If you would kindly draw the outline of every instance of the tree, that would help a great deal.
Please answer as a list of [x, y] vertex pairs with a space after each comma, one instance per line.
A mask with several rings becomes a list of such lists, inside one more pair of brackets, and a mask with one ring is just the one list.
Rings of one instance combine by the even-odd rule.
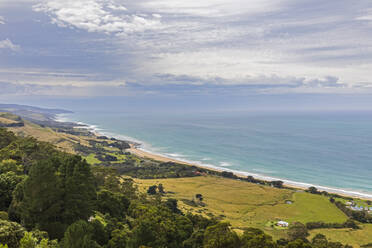
[[328, 242], [326, 236], [322, 234], [317, 234], [313, 237], [312, 242], [312, 244], [317, 248], [327, 248], [328, 246]]
[[224, 172], [221, 172], [221, 176], [223, 177], [236, 179], [237, 177], [234, 173], [226, 171], [222, 171]]
[[23, 174], [23, 166], [17, 163], [18, 162], [12, 159], [6, 159], [0, 162], [0, 173], [14, 172], [15, 174], [19, 175]]
[[196, 229], [189, 238], [183, 242], [183, 247], [186, 248], [202, 248], [203, 246], [204, 232], [206, 231], [203, 229]]
[[9, 220], [8, 213], [4, 211], [0, 211], [0, 220]]
[[151, 195], [155, 195], [157, 193], [156, 189], [157, 191], [157, 186], [155, 185], [151, 186], [150, 186], [147, 191], [147, 193]]
[[176, 199], [170, 198], [166, 200], [165, 204], [173, 213], [177, 213], [180, 214], [181, 212], [178, 208], [178, 201]]
[[[80, 219], [87, 219], [92, 215], [94, 204], [96, 200], [96, 193], [92, 175], [88, 164], [78, 156], [64, 155], [53, 155], [47, 160], [41, 160], [31, 167], [29, 176], [25, 181], [21, 191], [22, 195], [17, 197], [17, 201], [20, 201], [18, 211], [16, 207], [14, 212], [19, 212], [22, 220], [27, 227], [31, 228], [37, 226], [42, 230], [47, 231], [52, 238], [61, 238], [67, 226]], [[18, 189], [16, 193], [18, 195]]]
[[282, 188], [283, 186], [283, 181], [272, 181], [271, 184], [272, 186], [278, 188]]
[[51, 160], [46, 161], [41, 161], [32, 166], [28, 177], [25, 181], [23, 188], [23, 198], [20, 205], [21, 218], [27, 228], [31, 228], [37, 225], [40, 229], [48, 232], [53, 237], [60, 237], [63, 233], [63, 225], [61, 217], [63, 202], [63, 193], [59, 187], [58, 178], [55, 172], [55, 168]]
[[206, 248], [238, 248], [239, 246], [239, 238], [237, 234], [230, 229], [230, 224], [225, 222], [221, 222], [213, 226], [208, 227], [205, 232], [204, 236], [203, 247]]
[[284, 247], [288, 248], [312, 248], [312, 245], [308, 243], [301, 239], [296, 239], [298, 240], [291, 241]]
[[159, 183], [158, 188], [159, 193], [164, 194], [165, 193], [164, 188], [162, 184], [160, 184]]
[[354, 220], [350, 219], [348, 219], [344, 224], [344, 226], [349, 228], [356, 229], [360, 229], [360, 228]]
[[51, 242], [48, 238], [48, 233], [36, 229], [30, 232], [26, 232], [20, 242], [20, 247], [23, 248], [57, 248], [58, 244], [57, 240], [52, 240]]
[[23, 237], [20, 241], [20, 248], [35, 248], [37, 244], [37, 239], [33, 237], [33, 235], [29, 232], [25, 232], [25, 233]]
[[96, 189], [94, 183], [93, 175], [91, 172], [89, 164], [79, 156], [66, 156], [61, 162], [61, 164], [58, 169], [59, 178], [61, 190], [63, 193], [63, 213], [61, 214], [64, 223], [68, 224], [68, 225], [80, 219], [84, 219], [86, 220], [93, 214], [93, 210], [96, 200]]
[[51, 144], [44, 142], [38, 142], [36, 139], [29, 137], [25, 138], [18, 138], [12, 142], [6, 147], [0, 150], [0, 162], [7, 159], [11, 159], [16, 161], [23, 166], [26, 173], [27, 173], [32, 165], [36, 162], [41, 160], [45, 160], [45, 158], [49, 158], [55, 155], [60, 153]]
[[116, 218], [124, 217], [127, 210], [129, 206], [130, 202], [123, 194], [117, 193], [113, 193], [107, 190], [102, 190], [98, 192], [97, 197], [97, 210], [104, 214], [107, 213], [111, 215], [113, 217], [118, 217]]
[[312, 194], [319, 194], [319, 192], [317, 188], [312, 186], [310, 187], [309, 187], [307, 191]]
[[203, 201], [203, 197], [202, 194], [196, 194], [195, 197], [197, 199], [201, 202]]
[[193, 227], [191, 221], [184, 216], [172, 213], [169, 208], [162, 206], [137, 204], [139, 205], [131, 205], [129, 215], [136, 220], [131, 224], [134, 226], [131, 237], [129, 241], [129, 246], [138, 247], [142, 245], [152, 247], [162, 247], [175, 248], [182, 247], [182, 242], [192, 235]]
[[70, 225], [67, 229], [64, 235], [63, 242], [63, 247], [68, 248], [95, 248], [100, 247], [92, 238], [92, 234], [93, 230], [92, 226], [90, 226], [88, 222], [81, 220]]
[[54, 240], [50, 241], [47, 239], [42, 239], [38, 245], [37, 244], [37, 248], [59, 248], [57, 240]]
[[22, 181], [23, 177], [17, 175], [13, 172], [8, 172], [6, 173], [0, 174], [0, 211], [7, 211], [11, 202], [13, 198], [12, 193], [16, 187], [18, 183]]
[[293, 222], [295, 223], [291, 224], [288, 230], [288, 235], [290, 239], [290, 240], [294, 240], [298, 239], [305, 240], [306, 238], [309, 234], [307, 229], [305, 225], [299, 222]]
[[127, 225], [122, 228], [113, 230], [111, 234], [111, 238], [108, 243], [108, 248], [127, 248], [128, 242], [129, 242], [129, 238], [131, 233]]
[[277, 247], [271, 236], [270, 236], [266, 234], [261, 230], [254, 228], [248, 228], [248, 229], [244, 231], [243, 235], [241, 238], [241, 248], [273, 248]]
[[15, 135], [11, 132], [8, 131], [4, 128], [0, 128], [0, 149], [1, 149], [7, 146], [16, 139]]
[[4, 244], [8, 245], [9, 248], [18, 248], [20, 239], [23, 237], [25, 230], [21, 225], [15, 222], [12, 222], [4, 220], [0, 220], [0, 244]]
[[89, 223], [92, 228], [92, 239], [98, 243], [98, 244], [103, 246], [107, 244], [109, 240], [109, 233], [106, 231], [108, 231], [105, 227], [104, 225], [107, 224], [104, 220], [97, 218], [94, 219], [89, 221]]

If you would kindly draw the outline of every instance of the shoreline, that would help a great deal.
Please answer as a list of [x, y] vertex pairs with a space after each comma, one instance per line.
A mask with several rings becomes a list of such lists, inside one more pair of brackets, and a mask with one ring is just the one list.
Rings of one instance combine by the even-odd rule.
[[158, 154], [143, 150], [140, 148], [133, 146], [128, 150], [132, 153], [138, 156], [147, 158], [162, 162], [171, 162], [189, 165], [190, 166], [194, 166], [218, 172], [228, 171], [229, 172], [233, 172], [236, 176], [242, 177], [253, 176], [254, 178], [266, 181], [283, 181], [283, 184], [287, 187], [300, 190], [305, 190], [312, 186], [317, 188], [319, 190], [326, 191], [329, 193], [333, 193], [338, 194], [342, 196], [356, 198], [364, 200], [372, 200], [372, 196], [358, 192], [351, 192], [346, 190], [340, 189], [335, 189], [323, 186], [305, 183], [297, 182], [276, 178], [269, 177], [247, 172], [231, 170], [230, 169], [208, 166], [196, 163], [189, 162], [177, 159], [170, 158], [163, 155]]
[[158, 154], [154, 152], [146, 150], [142, 146], [143, 142], [134, 139], [126, 136], [113, 133], [109, 132], [101, 132], [101, 129], [97, 128], [97, 126], [77, 121], [66, 120], [66, 118], [58, 118], [58, 116], [63, 115], [65, 116], [67, 114], [56, 114], [54, 120], [57, 122], [71, 122], [79, 125], [79, 128], [85, 128], [92, 132], [96, 136], [108, 136], [120, 140], [125, 141], [129, 143], [131, 147], [128, 151], [140, 157], [144, 157], [162, 162], [171, 162], [194, 166], [218, 172], [226, 171], [231, 172], [240, 177], [254, 176], [254, 178], [266, 181], [283, 181], [284, 186], [300, 190], [305, 190], [312, 186], [317, 188], [318, 190], [338, 194], [342, 196], [356, 198], [366, 200], [372, 200], [372, 194], [369, 194], [360, 192], [329, 187], [312, 184], [271, 177], [249, 172], [233, 170], [212, 165], [204, 165], [200, 162], [183, 160], [178, 158], [172, 158], [167, 156], [163, 154]]

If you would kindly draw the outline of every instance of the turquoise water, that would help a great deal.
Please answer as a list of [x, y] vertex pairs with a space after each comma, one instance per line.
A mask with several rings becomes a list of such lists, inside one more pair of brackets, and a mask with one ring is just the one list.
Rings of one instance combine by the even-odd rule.
[[327, 190], [338, 189], [372, 196], [372, 112], [365, 112], [343, 113], [339, 112], [317, 113], [253, 113], [231, 112], [192, 114], [165, 113], [161, 114], [139, 114], [120, 112], [99, 112], [79, 111], [74, 114], [66, 116], [69, 120], [80, 121], [94, 126], [99, 131], [106, 134], [116, 136], [121, 135], [141, 142], [144, 149], [171, 157], [234, 171], [246, 172], [250, 174], [286, 180], [296, 184], [302, 183], [332, 188]]

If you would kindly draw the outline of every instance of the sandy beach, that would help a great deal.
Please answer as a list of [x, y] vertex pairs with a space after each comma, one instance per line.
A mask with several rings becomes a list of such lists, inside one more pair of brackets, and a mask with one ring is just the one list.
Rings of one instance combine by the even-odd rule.
[[[188, 162], [170, 158], [165, 156], [160, 155], [145, 151], [135, 147], [134, 145], [131, 145], [131, 147], [128, 151], [140, 157], [148, 158], [151, 159], [162, 162], [171, 162], [189, 165], [191, 166], [195, 166], [215, 171], [222, 172], [223, 170], [224, 169], [213, 168], [194, 163], [190, 163]], [[237, 173], [234, 173], [240, 176], [245, 176], [245, 175]]]
[[[131, 144], [130, 152], [140, 157], [143, 157], [151, 159], [162, 162], [171, 162], [189, 165], [191, 166], [195, 166], [206, 169], [220, 172], [225, 171], [225, 169], [206, 166], [201, 165], [196, 163], [192, 163], [180, 160], [174, 159], [164, 156], [146, 151], [143, 150], [135, 145]], [[322, 190], [326, 191], [330, 193], [335, 193], [347, 197], [352, 197], [367, 200], [372, 200], [372, 197], [367, 196], [362, 194], [358, 192], [353, 193], [349, 192], [343, 192], [343, 190], [334, 189], [315, 185], [298, 183], [285, 180], [282, 180], [285, 186], [300, 190], [305, 190], [309, 188], [307, 187], [314, 186], [318, 188], [321, 192]], [[237, 171], [233, 171], [236, 176], [242, 177], [246, 177], [247, 175], [251, 175], [258, 179], [267, 181], [276, 180], [281, 180], [273, 178], [266, 177], [255, 174], [241, 172]]]

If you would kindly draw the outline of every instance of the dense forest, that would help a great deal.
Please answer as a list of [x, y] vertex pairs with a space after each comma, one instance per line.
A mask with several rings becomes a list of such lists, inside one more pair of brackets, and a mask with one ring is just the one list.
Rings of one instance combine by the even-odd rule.
[[231, 227], [229, 223], [189, 213], [184, 213], [179, 210], [175, 199], [165, 199], [160, 191], [145, 193], [139, 193], [131, 177], [122, 177], [114, 167], [91, 166], [79, 156], [65, 153], [58, 150], [52, 145], [27, 137], [18, 137], [4, 128], [0, 128], [0, 247], [45, 248], [51, 247], [85, 248], [97, 247], [118, 248], [136, 248], [141, 247], [168, 248], [247, 248], [251, 247], [274, 248], [278, 247], [301, 248], [351, 247], [334, 242], [329, 242], [326, 237], [320, 234], [308, 241], [307, 227], [300, 223], [293, 224], [288, 231], [288, 238], [275, 241], [261, 230], [247, 227], [243, 233], [236, 233]]

